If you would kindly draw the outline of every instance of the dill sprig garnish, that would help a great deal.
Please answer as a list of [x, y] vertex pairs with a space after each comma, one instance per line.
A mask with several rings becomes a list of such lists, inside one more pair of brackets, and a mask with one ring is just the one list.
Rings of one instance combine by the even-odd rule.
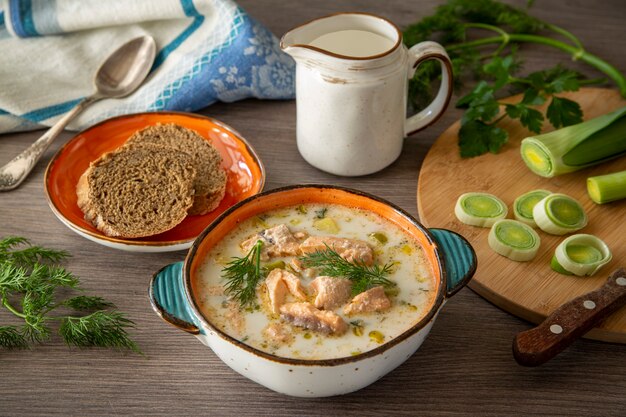
[[222, 276], [226, 281], [225, 288], [225, 292], [229, 297], [238, 301], [242, 307], [249, 306], [253, 306], [256, 298], [256, 288], [258, 284], [265, 275], [260, 265], [260, 258], [263, 242], [259, 239], [250, 250], [246, 256], [241, 258], [237, 257], [233, 257], [232, 259], [222, 271]]
[[[51, 338], [53, 322], [60, 322], [58, 333], [68, 345], [83, 347], [93, 346], [104, 347], [124, 348], [139, 352], [139, 348], [130, 338], [126, 330], [135, 324], [114, 309], [114, 304], [96, 296], [79, 295], [61, 300], [57, 300], [57, 290], [64, 288], [80, 290], [79, 278], [56, 263], [70, 256], [67, 252], [45, 248], [33, 245], [25, 238], [12, 236], [0, 239], [0, 306], [6, 309], [23, 322], [21, 326], [9, 325], [0, 327], [0, 347], [10, 349], [26, 349], [33, 343], [43, 343]], [[85, 315], [69, 314], [51, 315], [59, 307], [89, 314]]]
[[361, 261], [350, 262], [341, 257], [337, 252], [327, 245], [326, 249], [321, 251], [317, 251], [304, 255], [299, 258], [302, 262], [305, 268], [317, 268], [322, 275], [334, 277], [345, 277], [352, 281], [352, 293], [356, 295], [371, 288], [381, 285], [387, 287], [395, 286], [396, 284], [385, 277], [391, 272], [394, 263], [388, 263], [384, 265], [374, 265], [370, 266], [366, 265]]

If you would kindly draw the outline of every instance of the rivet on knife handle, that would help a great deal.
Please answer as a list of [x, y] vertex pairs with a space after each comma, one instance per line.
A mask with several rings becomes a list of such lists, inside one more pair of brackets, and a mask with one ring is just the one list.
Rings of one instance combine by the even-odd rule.
[[626, 303], [626, 271], [621, 268], [611, 274], [605, 284], [596, 290], [574, 299], [560, 306], [543, 322], [535, 328], [517, 334], [513, 341], [513, 355], [518, 363], [525, 366], [536, 366], [544, 363], [558, 354], [578, 338], [582, 336]]

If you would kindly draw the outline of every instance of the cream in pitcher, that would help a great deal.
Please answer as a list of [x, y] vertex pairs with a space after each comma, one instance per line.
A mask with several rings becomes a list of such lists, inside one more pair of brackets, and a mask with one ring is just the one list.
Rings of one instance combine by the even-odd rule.
[[[370, 174], [381, 170], [397, 159], [401, 152], [404, 138], [432, 124], [445, 111], [452, 92], [452, 74], [450, 61], [443, 47], [434, 42], [423, 42], [408, 49], [402, 44], [401, 32], [395, 25], [385, 19], [373, 15], [360, 13], [343, 13], [320, 18], [293, 29], [281, 38], [281, 48], [296, 60], [297, 137], [298, 149], [306, 161], [317, 168], [337, 175], [354, 176]], [[406, 112], [408, 81], [413, 76], [416, 66], [428, 59], [436, 59], [442, 63], [442, 82], [439, 92], [431, 104], [419, 113], [407, 119]]]

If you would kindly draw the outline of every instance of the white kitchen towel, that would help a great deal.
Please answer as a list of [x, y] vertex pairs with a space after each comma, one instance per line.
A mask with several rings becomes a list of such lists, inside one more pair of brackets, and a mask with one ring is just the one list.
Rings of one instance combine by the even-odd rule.
[[134, 94], [122, 99], [107, 99], [92, 105], [70, 124], [69, 129], [76, 130], [83, 129], [99, 121], [116, 115], [147, 111], [170, 110], [195, 111], [217, 101], [230, 102], [249, 97], [264, 99], [285, 99], [294, 97], [294, 61], [279, 49], [277, 38], [230, 0], [0, 0], [0, 132], [23, 131], [52, 125], [62, 115], [94, 91], [93, 80], [95, 72], [107, 56], [126, 41], [144, 34], [151, 35], [157, 43], [157, 57], [148, 79]]

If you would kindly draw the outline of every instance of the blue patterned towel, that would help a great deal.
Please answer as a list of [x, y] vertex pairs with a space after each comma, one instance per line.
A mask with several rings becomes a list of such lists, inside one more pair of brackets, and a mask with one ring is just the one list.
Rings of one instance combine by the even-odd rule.
[[133, 94], [123, 99], [101, 101], [91, 106], [69, 125], [72, 130], [82, 129], [106, 118], [122, 114], [146, 111], [169, 110], [195, 111], [217, 101], [231, 102], [249, 97], [264, 99], [285, 99], [294, 97], [294, 62], [279, 49], [277, 38], [230, 0], [0, 0], [0, 132], [23, 131], [52, 125], [64, 113], [94, 91], [93, 76], [104, 59], [119, 46], [132, 38], [145, 34], [151, 35], [156, 40], [158, 52], [152, 71], [144, 85]]

